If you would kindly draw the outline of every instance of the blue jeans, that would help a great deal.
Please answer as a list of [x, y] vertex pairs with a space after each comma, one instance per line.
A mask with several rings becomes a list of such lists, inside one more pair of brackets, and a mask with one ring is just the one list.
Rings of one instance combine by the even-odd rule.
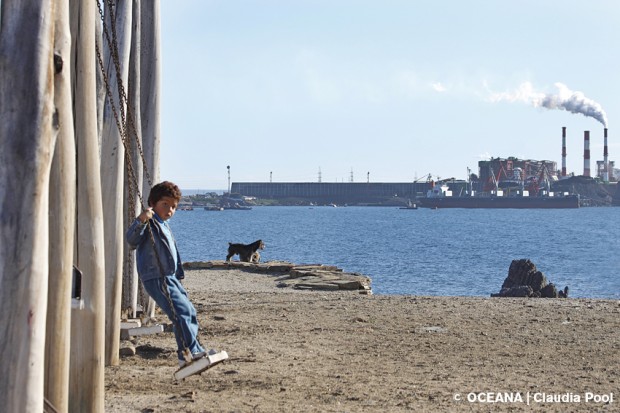
[[[187, 347], [190, 351], [193, 354], [205, 351], [198, 341], [198, 323], [196, 310], [189, 299], [186, 291], [175, 275], [162, 277], [142, 282], [147, 292], [173, 323], [175, 337], [177, 342], [179, 360], [183, 360], [183, 350]], [[175, 310], [173, 312], [170, 305], [170, 301]], [[170, 300], [167, 299], [169, 294]]]

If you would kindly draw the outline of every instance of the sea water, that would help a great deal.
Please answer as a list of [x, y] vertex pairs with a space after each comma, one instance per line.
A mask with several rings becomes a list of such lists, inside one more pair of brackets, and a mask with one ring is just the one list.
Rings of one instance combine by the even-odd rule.
[[588, 208], [561, 210], [473, 209], [404, 210], [387, 207], [256, 207], [248, 211], [206, 211], [200, 208], [189, 211], [178, 211], [170, 222], [184, 261], [224, 260], [229, 242], [249, 243], [261, 238], [267, 246], [261, 253], [262, 261], [278, 260], [301, 264], [333, 264], [348, 272], [357, 272], [371, 277], [373, 293], [378, 294], [465, 296], [486, 296], [498, 292], [514, 259], [529, 258], [559, 289], [569, 286], [569, 297], [620, 298], [620, 239], [617, 228], [620, 216], [620, 208]]

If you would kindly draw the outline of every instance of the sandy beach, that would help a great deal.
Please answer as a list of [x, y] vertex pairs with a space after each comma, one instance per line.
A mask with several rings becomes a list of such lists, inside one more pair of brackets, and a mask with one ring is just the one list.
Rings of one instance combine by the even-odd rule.
[[185, 285], [197, 309], [201, 328], [201, 341], [206, 347], [226, 350], [231, 359], [203, 373], [178, 382], [172, 378], [177, 366], [174, 337], [170, 332], [136, 338], [137, 355], [122, 358], [120, 366], [106, 367], [106, 412], [471, 412], [604, 412], [619, 411], [620, 304], [617, 300], [481, 298], [361, 295], [356, 292], [301, 291], [277, 287], [277, 275], [249, 273], [236, 269], [187, 270]]

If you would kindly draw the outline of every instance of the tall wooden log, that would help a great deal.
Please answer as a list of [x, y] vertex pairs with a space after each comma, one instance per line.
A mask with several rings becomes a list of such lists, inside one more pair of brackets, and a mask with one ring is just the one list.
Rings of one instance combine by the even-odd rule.
[[[132, 19], [132, 41], [129, 68], [129, 110], [134, 127], [130, 129], [130, 149], [129, 158], [133, 171], [133, 176], [126, 175], [125, 185], [127, 194], [125, 212], [125, 223], [124, 228], [128, 228], [135, 217], [142, 210], [138, 192], [144, 197], [149, 195], [142, 194], [143, 180], [143, 163], [140, 155], [141, 145], [140, 82], [140, 46], [141, 42], [140, 31], [141, 24], [140, 19], [140, 0], [133, 0], [132, 5], [133, 16], [138, 16]], [[130, 251], [125, 253], [126, 260], [123, 275], [123, 298], [120, 311], [127, 313], [130, 317], [136, 317], [139, 280], [135, 264], [135, 251]]]
[[49, 224], [50, 228], [49, 279], [45, 357], [45, 396], [58, 412], [64, 413], [68, 412], [69, 363], [70, 358], [71, 296], [74, 250], [76, 178], [75, 141], [73, 122], [70, 70], [71, 66], [71, 37], [69, 19], [69, 0], [56, 0], [55, 5], [54, 65], [55, 70], [54, 87], [54, 99], [59, 125], [50, 178], [50, 195]]
[[69, 412], [104, 413], [104, 315], [105, 307], [104, 292], [105, 288], [104, 271], [104, 239], [98, 135], [97, 134], [95, 28], [96, 7], [90, 2], [71, 0], [70, 6], [74, 61], [71, 66], [75, 68], [74, 85], [74, 110], [77, 158], [77, 216], [76, 239], [77, 249], [76, 258], [77, 264], [84, 274], [82, 281], [82, 293], [85, 309], [72, 311], [71, 342], [70, 391]]
[[[127, 123], [123, 124], [122, 114], [126, 114], [126, 107], [119, 90], [127, 91], [129, 62], [131, 40], [132, 0], [117, 0], [114, 15], [106, 13], [106, 25], [112, 37], [112, 42], [116, 38], [116, 45], [105, 42], [106, 70], [113, 100], [107, 99], [104, 110], [103, 123], [101, 175], [103, 202], [106, 207], [104, 211], [106, 282], [106, 315], [105, 322], [106, 334], [105, 361], [106, 365], [119, 365], [119, 352], [123, 263], [124, 227], [123, 215], [124, 165], [125, 152], [122, 140]], [[119, 61], [115, 62], [114, 56], [116, 52]], [[122, 125], [120, 131], [117, 121]], [[113, 36], [114, 28], [117, 36]]]
[[57, 122], [54, 115], [53, 98], [53, 4], [51, 0], [23, 2], [19, 0], [2, 0], [2, 24], [0, 35], [0, 248], [0, 323], [2, 330], [0, 337], [0, 396], [1, 410], [8, 413], [43, 411], [45, 329], [47, 305], [48, 270], [48, 228], [49, 176]]
[[[161, 51], [160, 42], [160, 13], [159, 0], [141, 2], [141, 9], [141, 84], [141, 113], [143, 150], [149, 179], [144, 179], [143, 194], [148, 197], [151, 185], [159, 182], [160, 120]], [[149, 316], [154, 316], [154, 304], [151, 298], [147, 304], [143, 301], [143, 306]]]
[[143, 148], [148, 172], [152, 182], [145, 178], [143, 193], [148, 196], [151, 184], [159, 183], [160, 121], [161, 52], [160, 47], [160, 25], [159, 0], [141, 2], [141, 68], [141, 111]]

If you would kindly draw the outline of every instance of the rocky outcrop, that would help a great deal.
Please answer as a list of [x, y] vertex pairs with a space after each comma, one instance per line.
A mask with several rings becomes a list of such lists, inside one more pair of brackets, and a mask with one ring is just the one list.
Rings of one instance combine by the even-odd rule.
[[520, 259], [518, 260], [513, 260], [509, 269], [508, 275], [504, 281], [499, 293], [490, 295], [493, 297], [532, 297], [555, 298], [568, 298], [568, 286], [559, 292], [553, 283], [548, 283], [546, 276], [536, 268], [535, 264], [528, 259]]
[[275, 261], [263, 263], [252, 263], [233, 261], [217, 261], [191, 262], [184, 263], [184, 268], [189, 269], [238, 269], [244, 271], [278, 275], [278, 286], [284, 288], [288, 287], [296, 289], [329, 291], [356, 290], [363, 294], [371, 294], [371, 279], [361, 274], [355, 273], [347, 273], [335, 266], [318, 264], [298, 265], [286, 262]]

